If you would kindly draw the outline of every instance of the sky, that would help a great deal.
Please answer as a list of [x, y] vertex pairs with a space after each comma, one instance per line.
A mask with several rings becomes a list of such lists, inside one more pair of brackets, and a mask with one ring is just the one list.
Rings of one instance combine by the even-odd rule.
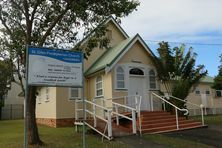
[[151, 49], [155, 52], [157, 47], [158, 47], [157, 43], [161, 41], [168, 41], [172, 47], [178, 46], [184, 42], [187, 48], [193, 47], [194, 52], [198, 53], [196, 64], [203, 64], [208, 71], [208, 75], [212, 76], [216, 76], [218, 72], [218, 67], [220, 64], [220, 59], [219, 57], [222, 52], [222, 0], [140, 0], [140, 5], [137, 10], [125, 18], [121, 19], [121, 25], [126, 32], [127, 32], [129, 36], [133, 36], [137, 33], [139, 33]]

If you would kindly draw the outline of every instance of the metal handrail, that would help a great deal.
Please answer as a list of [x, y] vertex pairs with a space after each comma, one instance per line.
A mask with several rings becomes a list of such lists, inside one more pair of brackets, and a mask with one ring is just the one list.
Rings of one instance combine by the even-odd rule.
[[152, 92], [151, 94], [151, 98], [153, 102], [153, 95], [157, 97], [159, 99], [174, 107], [175, 108], [176, 116], [176, 122], [177, 130], [179, 130], [179, 126], [178, 115], [178, 110], [181, 111], [185, 112], [184, 115], [187, 115], [189, 113], [187, 109], [182, 109], [173, 104], [160, 96]]
[[174, 96], [170, 95], [169, 96], [169, 97], [183, 102], [186, 103], [190, 104], [197, 107], [201, 107], [197, 104], [195, 104], [186, 100], [183, 100]]
[[[101, 98], [97, 98], [93, 100], [96, 100], [101, 99], [99, 100], [103, 101], [103, 105], [104, 105], [104, 101], [114, 100], [116, 99], [120, 99], [124, 98], [124, 99], [128, 97], [139, 97], [139, 103], [137, 99], [134, 101], [136, 101], [136, 105], [138, 105], [138, 107], [136, 106], [135, 108], [125, 105], [119, 104], [121, 103], [113, 102], [113, 101], [111, 102], [112, 104], [115, 108], [115, 112], [113, 111], [112, 110], [112, 114], [115, 114], [116, 116], [117, 125], [119, 125], [119, 116], [127, 119], [132, 121], [133, 133], [136, 133], [136, 112], [138, 113], [139, 123], [139, 130], [141, 135], [141, 123], [140, 112], [141, 100], [141, 96], [137, 95], [133, 95], [129, 96], [124, 96], [112, 98], [107, 99]], [[118, 107], [121, 107], [126, 109], [131, 110], [132, 118], [129, 117], [119, 113], [118, 111]], [[124, 103], [126, 102], [125, 100]]]
[[187, 100], [183, 100], [174, 96], [170, 95], [169, 96], [169, 97], [180, 101], [186, 103], [187, 103], [200, 108], [201, 110], [202, 124], [203, 126], [204, 124], [204, 116], [203, 111], [204, 105], [202, 104], [199, 105], [188, 101]]
[[[94, 120], [94, 124], [92, 127], [90, 124], [86, 123], [86, 125], [87, 125], [91, 128], [96, 131], [104, 137], [105, 137], [109, 140], [113, 139], [112, 138], [112, 128], [111, 113], [113, 111], [107, 108], [90, 101], [89, 101], [85, 99], [84, 102], [85, 100], [85, 106], [87, 102], [88, 104], [93, 106], [93, 111], [87, 109], [86, 107], [85, 112], [86, 113], [88, 113], [92, 115]], [[108, 136], [107, 136], [103, 133], [99, 131], [96, 129], [97, 123], [96, 117], [97, 118], [98, 118], [104, 121], [105, 123], [106, 121], [106, 126], [108, 126]], [[107, 111], [108, 114], [107, 119], [104, 117], [100, 116], [96, 114], [96, 107], [99, 108], [103, 109], [103, 110]], [[75, 103], [75, 111], [77, 116], [77, 111], [79, 111], [82, 109], [78, 109], [77, 103], [83, 102], [83, 100], [79, 101], [81, 100], [76, 100]], [[104, 131], [105, 131], [107, 127], [105, 127]]]
[[152, 92], [153, 95], [165, 102], [169, 104], [178, 110], [186, 112], [184, 114], [184, 115], [188, 115], [189, 111], [186, 109], [182, 109], [173, 104], [165, 99], [164, 99], [160, 96]]

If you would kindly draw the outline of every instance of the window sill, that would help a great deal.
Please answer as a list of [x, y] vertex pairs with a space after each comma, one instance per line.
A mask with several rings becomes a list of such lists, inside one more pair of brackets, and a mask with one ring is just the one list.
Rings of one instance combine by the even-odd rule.
[[95, 99], [99, 98], [97, 99], [101, 98], [104, 98], [103, 94], [102, 96], [96, 96]]
[[149, 89], [149, 91], [159, 91], [159, 89]]
[[72, 101], [81, 100], [81, 98], [69, 98], [68, 101]]
[[115, 88], [116, 91], [127, 91], [127, 88]]

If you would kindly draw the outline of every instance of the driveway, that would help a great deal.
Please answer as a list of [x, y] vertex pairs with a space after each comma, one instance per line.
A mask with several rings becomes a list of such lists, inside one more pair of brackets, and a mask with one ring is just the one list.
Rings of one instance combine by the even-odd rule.
[[222, 125], [209, 125], [208, 128], [201, 128], [189, 130], [175, 132], [169, 133], [164, 133], [163, 135], [169, 136], [171, 137], [175, 137], [183, 139], [185, 139], [198, 142], [201, 143], [203, 143], [211, 146], [218, 147], [218, 148], [222, 147]]

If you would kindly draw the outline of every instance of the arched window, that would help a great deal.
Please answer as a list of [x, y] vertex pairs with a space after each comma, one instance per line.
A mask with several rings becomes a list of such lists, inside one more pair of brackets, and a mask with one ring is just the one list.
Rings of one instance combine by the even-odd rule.
[[134, 75], [144, 75], [144, 74], [143, 70], [142, 70], [138, 68], [134, 68], [130, 70], [129, 73], [129, 74]]
[[103, 87], [102, 76], [98, 76], [96, 79], [96, 87], [95, 85], [96, 91], [96, 97], [99, 97], [103, 96]]
[[121, 67], [117, 67], [116, 70], [116, 88], [119, 89], [124, 89], [125, 87], [125, 78], [124, 74], [125, 76], [124, 69]]
[[149, 73], [150, 89], [156, 89], [156, 78], [155, 71], [154, 70], [150, 70]]

